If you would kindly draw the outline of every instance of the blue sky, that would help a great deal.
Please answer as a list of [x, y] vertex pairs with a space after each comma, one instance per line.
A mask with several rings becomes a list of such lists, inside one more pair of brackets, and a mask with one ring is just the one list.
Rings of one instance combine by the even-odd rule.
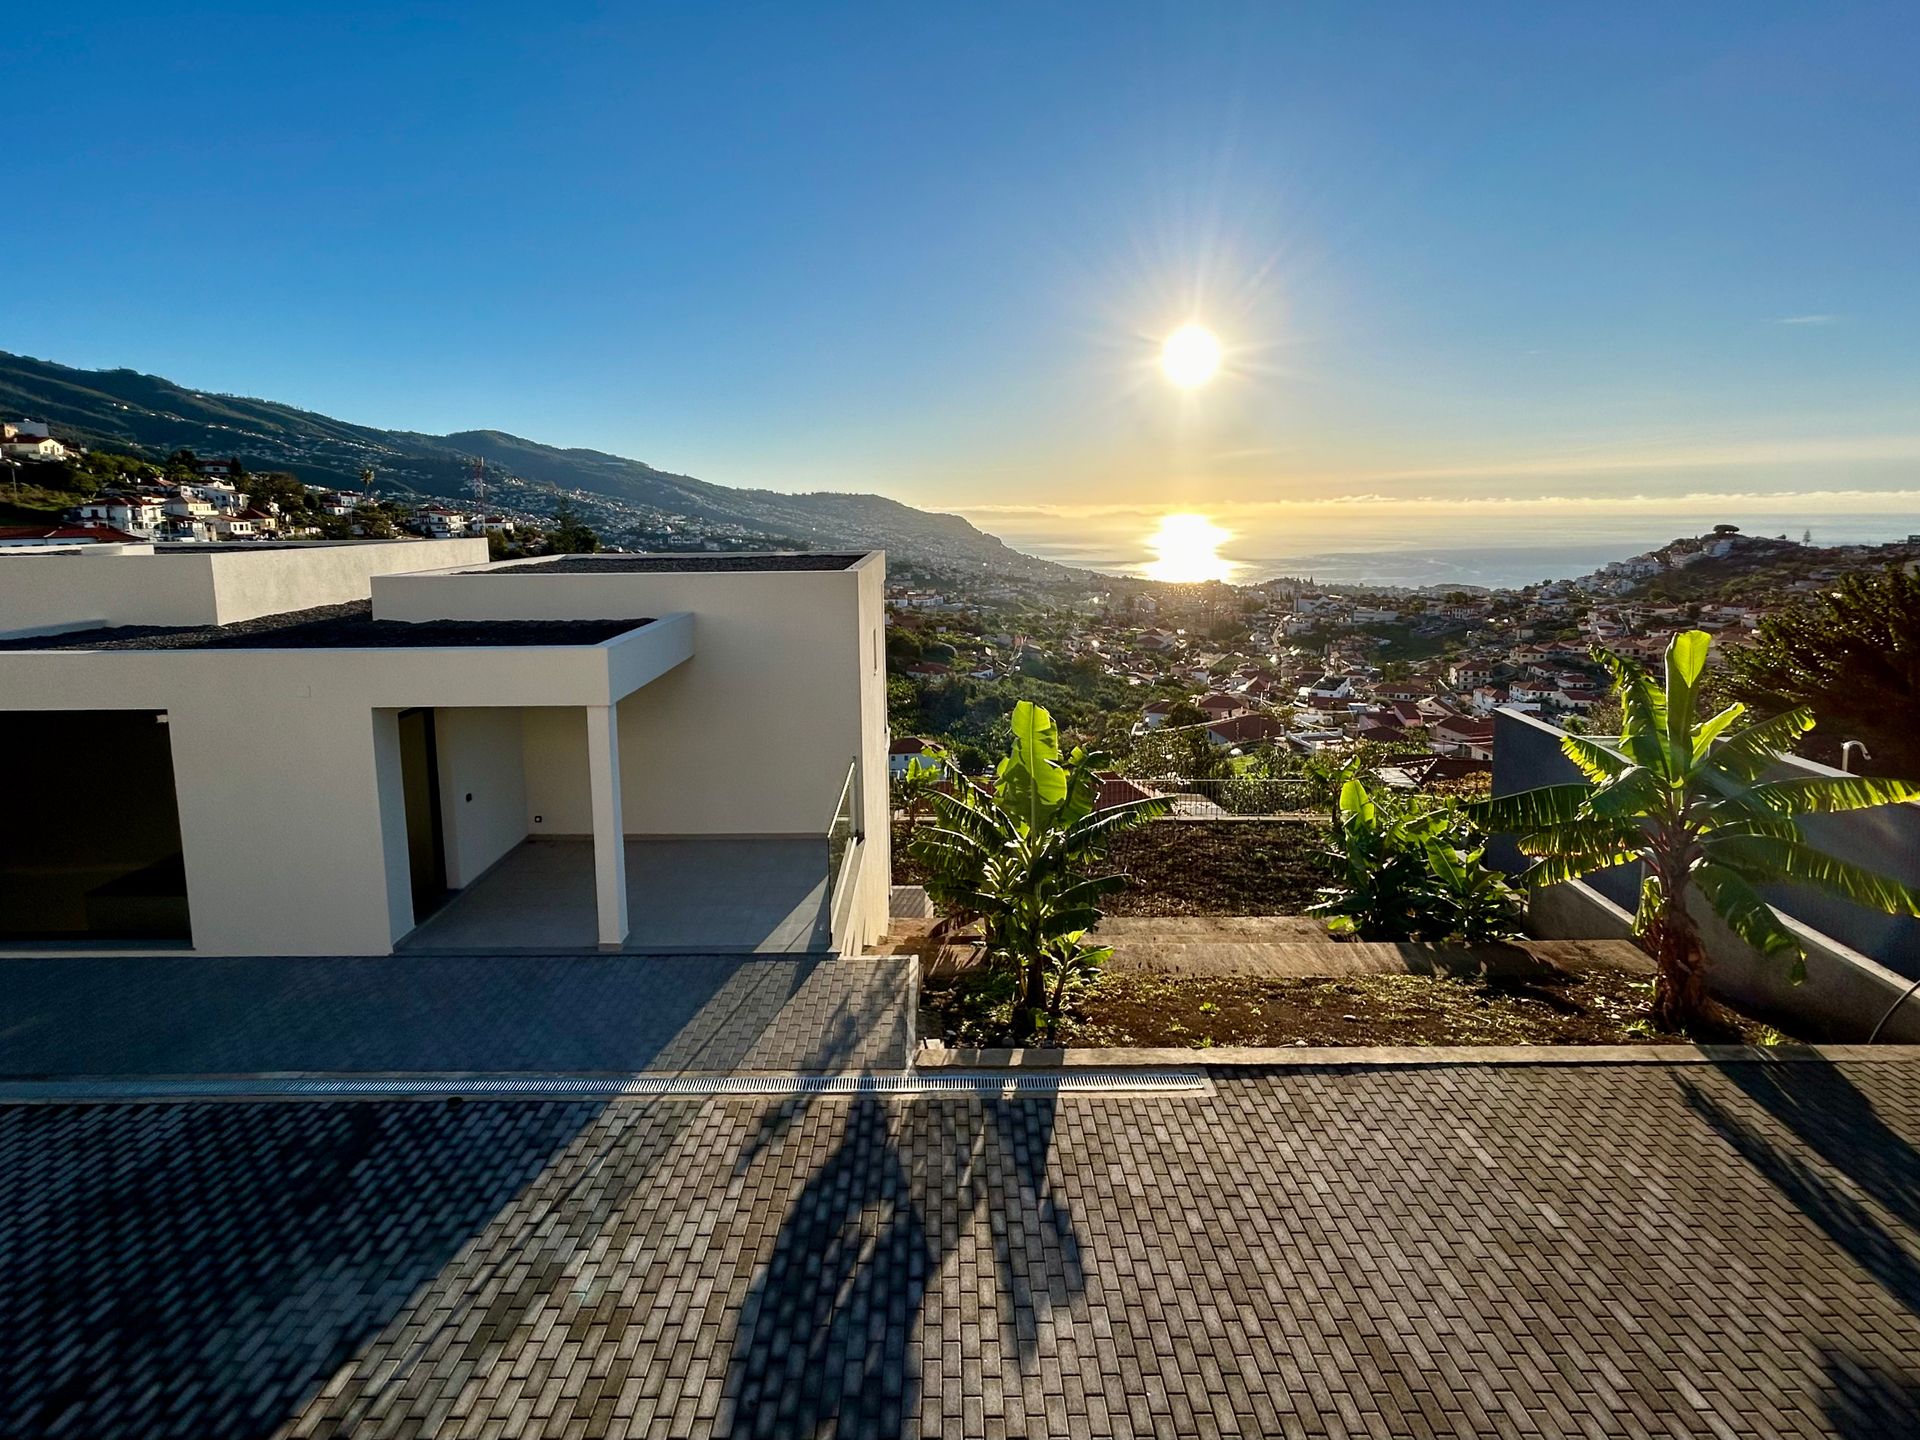
[[[15, 198], [0, 229], [0, 347], [80, 365], [132, 365], [201, 387], [269, 396], [370, 423], [437, 431], [482, 426], [615, 451], [728, 484], [881, 490], [917, 503], [967, 507], [1274, 503], [1338, 496], [1452, 497], [1920, 489], [1920, 7], [1746, 3], [1717, 5], [584, 5], [432, 7], [41, 5], [12, 17], [0, 114]], [[1172, 392], [1152, 368], [1158, 337], [1195, 318], [1221, 333], [1228, 371], [1203, 392]]]

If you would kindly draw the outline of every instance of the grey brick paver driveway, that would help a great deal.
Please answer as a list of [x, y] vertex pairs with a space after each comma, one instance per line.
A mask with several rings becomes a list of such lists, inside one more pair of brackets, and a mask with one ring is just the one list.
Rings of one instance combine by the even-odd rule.
[[1220, 1075], [1215, 1098], [693, 1100], [618, 1104], [255, 1104], [4, 1109], [0, 1120], [0, 1434], [99, 1436], [362, 1435], [1874, 1435], [1920, 1434], [1920, 1063], [1465, 1068]]
[[85, 957], [0, 960], [0, 1076], [212, 1074], [295, 1072], [465, 1072], [899, 1068], [910, 1058], [909, 961], [903, 957], [406, 954], [386, 957]]

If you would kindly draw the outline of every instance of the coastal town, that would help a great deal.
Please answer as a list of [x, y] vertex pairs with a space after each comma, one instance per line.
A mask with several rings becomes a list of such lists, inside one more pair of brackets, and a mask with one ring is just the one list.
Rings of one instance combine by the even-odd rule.
[[[1179, 584], [1055, 567], [1043, 578], [924, 563], [896, 565], [887, 595], [889, 702], [896, 776], [933, 748], [974, 769], [999, 747], [1005, 717], [1022, 695], [1042, 694], [1069, 731], [1140, 781], [1293, 780], [1306, 762], [1360, 763], [1398, 788], [1480, 783], [1491, 770], [1495, 711], [1506, 708], [1579, 729], [1606, 715], [1609, 685], [1594, 648], [1651, 663], [1679, 630], [1706, 630], [1721, 657], [1747, 642], [1769, 612], [1856, 572], [1920, 566], [1920, 534], [1893, 543], [1820, 546], [1785, 536], [1751, 536], [1731, 522], [1576, 576], [1506, 590], [1448, 584], [1420, 589], [1317, 584], [1309, 578]], [[547, 495], [545, 511], [496, 503], [524, 483], [476, 461], [454, 496], [389, 495], [369, 467], [358, 489], [308, 483], [287, 472], [250, 472], [241, 460], [175, 451], [162, 460], [91, 449], [39, 419], [0, 422], [0, 496], [38, 495], [44, 523], [0, 525], [0, 549], [239, 544], [316, 540], [485, 537], [495, 559], [586, 549], [737, 552], [795, 547], [726, 523], [667, 516], [610, 530], [585, 496]], [[1277, 805], [1276, 792], [1242, 784], [1216, 799], [1258, 809]]]
[[[898, 774], [928, 745], [987, 748], [981, 716], [1002, 692], [1052, 681], [1092, 702], [1073, 729], [1141, 777], [1287, 776], [1308, 758], [1357, 756], [1395, 785], [1417, 787], [1490, 773], [1495, 711], [1506, 708], [1579, 730], [1606, 718], [1610, 684], [1594, 648], [1653, 664], [1680, 630], [1705, 630], [1719, 657], [1749, 642], [1767, 614], [1857, 572], [1920, 567], [1920, 534], [1889, 544], [1821, 547], [1782, 537], [1758, 537], [1727, 524], [1574, 577], [1510, 590], [1451, 586], [1375, 590], [1281, 578], [1254, 585], [1174, 585], [1106, 578], [1079, 594], [1035, 599], [1006, 584], [967, 587], [898, 582], [888, 592]], [[911, 720], [957, 714], [957, 724], [914, 727]]]

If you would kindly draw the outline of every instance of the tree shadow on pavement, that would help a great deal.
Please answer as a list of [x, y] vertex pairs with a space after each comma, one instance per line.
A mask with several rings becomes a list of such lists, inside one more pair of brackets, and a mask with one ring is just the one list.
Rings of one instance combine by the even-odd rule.
[[1870, 1100], [1837, 1066], [1822, 1064], [1761, 1064], [1748, 1062], [1722, 1064], [1718, 1072], [1793, 1134], [1796, 1139], [1892, 1217], [1899, 1230], [1891, 1229], [1873, 1210], [1690, 1080], [1677, 1081], [1688, 1105], [1737, 1152], [1874, 1277], [1883, 1288], [1913, 1314], [1920, 1315], [1920, 1261], [1910, 1248], [1920, 1241], [1920, 1153], [1881, 1118]]
[[[898, 1436], [908, 1429], [920, 1402], [924, 1304], [941, 1268], [974, 1231], [975, 1212], [988, 1203], [997, 1207], [991, 1231], [996, 1307], [982, 1306], [965, 1318], [983, 1323], [998, 1310], [998, 1349], [1026, 1371], [1036, 1360], [1039, 1325], [1050, 1307], [1069, 1303], [1085, 1284], [1071, 1212], [1054, 1196], [1045, 1176], [1056, 1119], [1054, 1098], [959, 1102], [947, 1096], [890, 1108], [870, 1095], [853, 1101], [833, 1155], [813, 1173], [788, 1211], [770, 1257], [744, 1305], [724, 1385], [736, 1435]], [[807, 1113], [797, 1102], [770, 1113], [740, 1163], [741, 1169], [767, 1159]], [[940, 1316], [942, 1348], [960, 1353], [962, 1318]]]

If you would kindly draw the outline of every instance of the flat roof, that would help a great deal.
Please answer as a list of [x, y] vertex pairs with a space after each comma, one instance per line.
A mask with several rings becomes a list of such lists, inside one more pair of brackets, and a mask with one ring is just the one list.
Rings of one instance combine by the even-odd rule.
[[814, 572], [847, 570], [864, 558], [866, 553], [793, 553], [607, 554], [583, 554], [508, 563], [470, 572], [502, 575], [728, 572]]
[[0, 651], [431, 648], [526, 646], [591, 646], [652, 623], [651, 619], [593, 620], [444, 620], [413, 622], [372, 619], [370, 601], [358, 601], [261, 617], [217, 626], [126, 626], [0, 639]]

